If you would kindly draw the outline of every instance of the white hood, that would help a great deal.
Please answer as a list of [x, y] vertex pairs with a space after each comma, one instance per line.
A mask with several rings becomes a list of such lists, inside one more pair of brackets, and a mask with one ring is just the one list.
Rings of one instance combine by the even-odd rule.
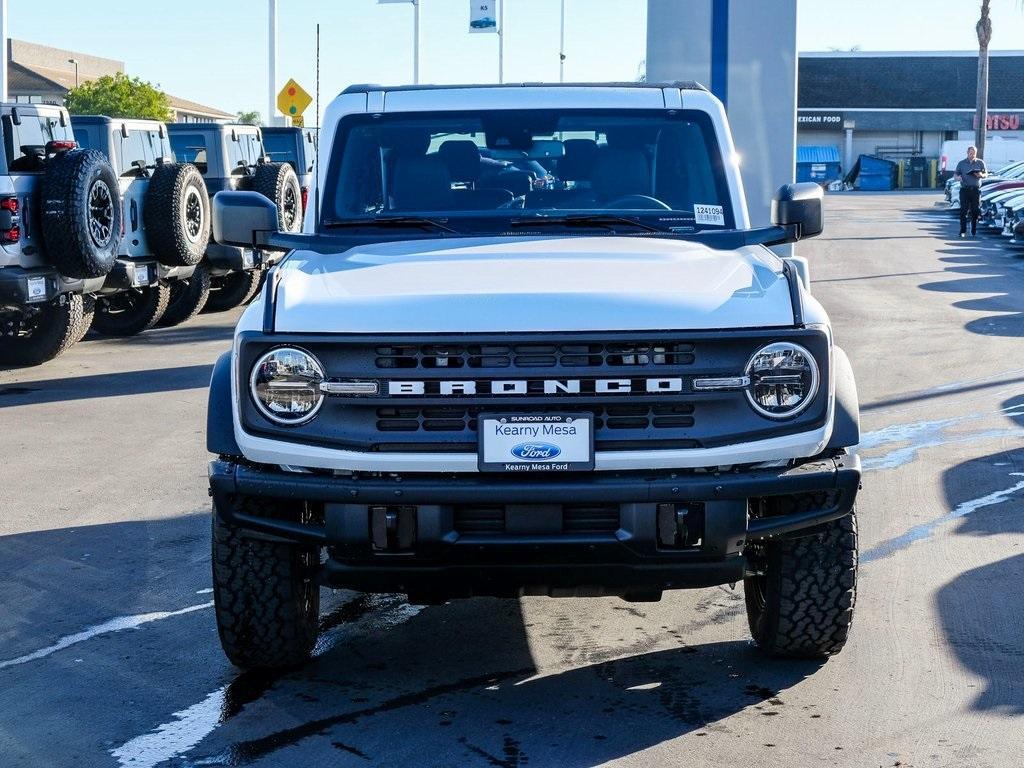
[[274, 324], [279, 332], [384, 333], [455, 333], [635, 330], [691, 330], [789, 326], [794, 322], [791, 300], [781, 261], [764, 248], [751, 246], [732, 251], [715, 250], [693, 242], [655, 238], [602, 236], [594, 237], [487, 238], [402, 241], [358, 247], [334, 256], [298, 250], [282, 264]]

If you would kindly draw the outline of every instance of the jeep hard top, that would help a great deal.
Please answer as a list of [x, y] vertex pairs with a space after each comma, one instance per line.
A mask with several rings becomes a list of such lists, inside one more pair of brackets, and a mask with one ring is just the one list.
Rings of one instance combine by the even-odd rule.
[[816, 658], [840, 651], [847, 638], [854, 604], [857, 550], [854, 502], [860, 482], [858, 411], [853, 373], [801, 268], [767, 248], [821, 232], [821, 190], [816, 184], [785, 184], [775, 196], [771, 225], [752, 228], [724, 107], [699, 84], [352, 87], [338, 96], [325, 113], [314, 193], [302, 234], [281, 233], [274, 204], [249, 192], [220, 192], [213, 200], [214, 235], [222, 243], [251, 244], [288, 254], [237, 324], [233, 348], [214, 367], [209, 406], [215, 604], [222, 645], [240, 666], [279, 666], [301, 662], [315, 647], [320, 585], [372, 592], [401, 592], [420, 604], [473, 595], [617, 595], [631, 601], [658, 600], [663, 591], [743, 582], [751, 633], [766, 652]]

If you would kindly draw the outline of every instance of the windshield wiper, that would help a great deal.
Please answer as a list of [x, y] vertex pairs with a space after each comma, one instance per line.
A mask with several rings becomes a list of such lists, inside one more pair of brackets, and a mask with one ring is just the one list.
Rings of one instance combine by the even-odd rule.
[[649, 232], [663, 233], [669, 230], [650, 225], [635, 218], [604, 213], [598, 214], [582, 214], [562, 216], [550, 216], [544, 215], [514, 219], [509, 222], [509, 226], [513, 228], [528, 228], [538, 226], [593, 227], [614, 230], [616, 225], [625, 225], [637, 228]]
[[324, 221], [324, 227], [333, 229], [338, 228], [354, 228], [365, 227], [388, 228], [416, 228], [458, 234], [458, 231], [434, 219], [425, 217], [405, 216], [397, 216], [395, 217], [381, 217], [369, 219], [332, 220]]

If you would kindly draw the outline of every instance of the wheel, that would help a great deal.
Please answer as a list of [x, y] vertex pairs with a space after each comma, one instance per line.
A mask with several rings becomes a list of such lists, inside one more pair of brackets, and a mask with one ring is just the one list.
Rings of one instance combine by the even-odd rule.
[[275, 203], [278, 209], [278, 229], [287, 232], [296, 232], [302, 229], [302, 216], [301, 187], [294, 169], [287, 163], [263, 163], [257, 166], [252, 182], [252, 190], [264, 195]]
[[[320, 593], [315, 574], [320, 562], [318, 548], [252, 538], [234, 526], [221, 520], [215, 505], [213, 510], [212, 561], [215, 612], [218, 631], [224, 652], [232, 663], [243, 668], [285, 668], [297, 666], [310, 658], [318, 636]], [[261, 516], [280, 515], [283, 511], [276, 501], [252, 497], [237, 497], [233, 503], [244, 506], [246, 513]], [[303, 510], [294, 515], [296, 520], [307, 522], [310, 516]]]
[[190, 163], [176, 164], [165, 163], [157, 166], [152, 175], [146, 192], [143, 216], [148, 244], [160, 263], [176, 266], [191, 266], [200, 263], [209, 242], [211, 221], [209, 198], [203, 177], [196, 167]]
[[61, 274], [73, 278], [92, 278], [104, 276], [113, 268], [122, 232], [122, 209], [117, 177], [103, 154], [93, 150], [74, 150], [58, 154], [47, 160], [42, 182], [41, 230], [48, 257]]
[[170, 287], [162, 283], [150, 287], [130, 289], [108, 296], [99, 296], [96, 300], [96, 309], [91, 328], [102, 334], [110, 336], [131, 336], [153, 327], [161, 318], [167, 306], [170, 295]]
[[204, 264], [199, 263], [190, 277], [183, 280], [175, 280], [169, 283], [170, 293], [167, 308], [157, 325], [161, 327], [169, 327], [178, 325], [197, 315], [205, 306], [210, 293], [211, 279], [208, 271]]
[[805, 537], [770, 541], [752, 548], [748, 555], [748, 563], [757, 574], [744, 578], [745, 599], [750, 630], [757, 645], [769, 653], [782, 657], [822, 658], [839, 652], [846, 643], [854, 612], [858, 555], [856, 513], [852, 511], [847, 515], [825, 525], [821, 532]]
[[13, 335], [0, 337], [0, 363], [7, 365], [26, 366], [42, 364], [61, 355], [83, 337], [88, 327], [83, 316], [83, 297], [79, 294], [65, 294], [53, 303], [33, 308], [30, 314], [20, 319], [12, 329]]
[[260, 283], [263, 270], [258, 269], [239, 272], [233, 272], [226, 275], [211, 278], [211, 286], [209, 296], [203, 311], [208, 313], [225, 311], [247, 303], [255, 295]]

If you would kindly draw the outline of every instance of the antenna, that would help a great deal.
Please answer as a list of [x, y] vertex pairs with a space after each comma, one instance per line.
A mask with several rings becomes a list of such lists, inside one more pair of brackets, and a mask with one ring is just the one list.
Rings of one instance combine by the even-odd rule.
[[315, 149], [316, 153], [314, 183], [314, 225], [313, 229], [314, 233], [319, 229], [320, 213], [320, 197], [319, 182], [320, 162], [319, 147], [322, 123], [320, 108], [320, 26], [317, 22], [316, 29], [316, 43], [315, 47], [316, 53], [315, 99], [316, 119], [316, 138]]

